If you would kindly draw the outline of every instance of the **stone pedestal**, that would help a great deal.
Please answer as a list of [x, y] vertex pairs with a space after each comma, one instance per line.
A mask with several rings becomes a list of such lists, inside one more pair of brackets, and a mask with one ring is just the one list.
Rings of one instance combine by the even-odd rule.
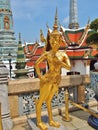
[[9, 105], [8, 100], [8, 85], [7, 87], [8, 81], [8, 71], [6, 67], [4, 65], [0, 59], [0, 96], [1, 110], [2, 120], [3, 130], [11, 130], [13, 125], [12, 121], [10, 117]]
[[[64, 126], [61, 124], [62, 125], [58, 128], [54, 128], [56, 127], [49, 126], [48, 121], [48, 117], [47, 116], [43, 116], [42, 118], [43, 122], [45, 122], [48, 127], [48, 130], [68, 130], [64, 127], [66, 126]], [[36, 125], [36, 118], [31, 118], [33, 119], [28, 119], [28, 123], [31, 129], [34, 130], [40, 130]]]

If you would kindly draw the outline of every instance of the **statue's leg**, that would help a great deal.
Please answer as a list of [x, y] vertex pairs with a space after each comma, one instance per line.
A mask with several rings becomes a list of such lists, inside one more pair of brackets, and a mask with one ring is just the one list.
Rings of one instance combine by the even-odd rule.
[[53, 85], [50, 93], [49, 96], [48, 96], [46, 101], [47, 107], [49, 118], [49, 122], [50, 126], [53, 126], [59, 128], [60, 126], [60, 124], [59, 123], [54, 121], [53, 119], [52, 112], [51, 102], [53, 97], [56, 92], [57, 94], [58, 88], [58, 86], [57, 85]]
[[[50, 89], [51, 85], [49, 88], [49, 84], [41, 84], [40, 89], [40, 94], [39, 98], [36, 102], [36, 114], [37, 122], [37, 126], [42, 130], [46, 130], [49, 128], [45, 125], [47, 124], [44, 124], [41, 120], [41, 110], [42, 104], [45, 100], [46, 101], [47, 98], [50, 92]], [[43, 85], [43, 86], [42, 87], [42, 85]]]

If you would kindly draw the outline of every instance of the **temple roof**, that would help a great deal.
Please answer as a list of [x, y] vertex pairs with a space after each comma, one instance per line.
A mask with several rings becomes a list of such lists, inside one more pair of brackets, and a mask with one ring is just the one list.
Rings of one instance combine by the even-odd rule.
[[[81, 28], [77, 29], [67, 29], [63, 27], [60, 28], [61, 33], [64, 38], [64, 39], [67, 44], [67, 49], [65, 43], [62, 41], [61, 45], [60, 50], [65, 50], [66, 48], [66, 53], [67, 53], [70, 59], [75, 60], [89, 60], [94, 59], [94, 57], [98, 52], [94, 48], [87, 45], [86, 40], [86, 39], [91, 32], [91, 28], [90, 30], [87, 23], [86, 27]], [[27, 66], [34, 66], [35, 61], [38, 59], [43, 52], [44, 50], [44, 46], [43, 46], [36, 44], [29, 44], [25, 47], [24, 48], [27, 60], [28, 59], [29, 59], [27, 63]], [[40, 68], [45, 68], [46, 64], [47, 63], [43, 62], [40, 64]], [[26, 47], [27, 49], [29, 51], [26, 51]]]
[[87, 46], [86, 42], [85, 41], [87, 37], [87, 36], [91, 31], [91, 29], [89, 29], [89, 25], [88, 23], [85, 27], [77, 29], [67, 29], [62, 26], [61, 25], [60, 29], [63, 34], [65, 38], [65, 40], [68, 46], [71, 45], [77, 44], [79, 47], [78, 48], [82, 46]]
[[[30, 44], [30, 46], [28, 45], [29, 48], [31, 47], [32, 49], [31, 48], [31, 52], [33, 48], [35, 50], [32, 52], [34, 53], [27, 53], [26, 55], [27, 60], [28, 58], [27, 66], [29, 66], [30, 68], [30, 66], [34, 67], [35, 62], [40, 56], [43, 52], [44, 48], [44, 46], [38, 46], [35, 48], [34, 48], [35, 44], [33, 44], [32, 47], [31, 46]], [[43, 62], [40, 64], [40, 68], [45, 68], [46, 64], [47, 63]], [[30, 51], [30, 50], [29, 50], [29, 51]]]

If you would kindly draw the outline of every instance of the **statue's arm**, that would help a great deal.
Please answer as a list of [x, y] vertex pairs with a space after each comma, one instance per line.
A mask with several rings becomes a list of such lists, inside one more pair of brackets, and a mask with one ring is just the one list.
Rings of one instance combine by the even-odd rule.
[[64, 54], [63, 57], [62, 63], [61, 61], [62, 67], [64, 67], [66, 69], [71, 70], [71, 64], [69, 58], [67, 54]]
[[35, 63], [35, 68], [39, 78], [41, 78], [42, 74], [41, 75], [39, 64], [46, 59], [46, 53], [45, 53], [41, 55]]

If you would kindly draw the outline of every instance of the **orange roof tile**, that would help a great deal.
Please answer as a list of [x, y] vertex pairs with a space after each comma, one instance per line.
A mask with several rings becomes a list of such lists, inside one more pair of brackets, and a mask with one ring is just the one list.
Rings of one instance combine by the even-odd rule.
[[24, 50], [26, 53], [26, 47], [30, 53], [33, 49], [35, 45], [36, 44], [29, 44], [25, 46], [24, 45]]
[[85, 52], [84, 50], [82, 51], [73, 51], [75, 50], [69, 51], [68, 50], [66, 51], [67, 55], [72, 57], [73, 55], [73, 57], [76, 56], [83, 56]]
[[68, 43], [68, 44], [73, 43], [78, 43], [79, 39], [81, 38], [83, 33], [84, 33], [84, 29], [77, 30], [73, 30], [69, 29], [71, 30], [65, 30], [65, 38]]
[[41, 55], [43, 53], [44, 47], [38, 47], [35, 53], [35, 55]]
[[68, 33], [68, 37], [69, 37], [71, 42], [78, 43], [78, 41], [80, 38], [82, 34], [80, 31], [79, 33], [75, 34]]
[[98, 51], [96, 50], [92, 50], [92, 55], [94, 56], [98, 54]]

